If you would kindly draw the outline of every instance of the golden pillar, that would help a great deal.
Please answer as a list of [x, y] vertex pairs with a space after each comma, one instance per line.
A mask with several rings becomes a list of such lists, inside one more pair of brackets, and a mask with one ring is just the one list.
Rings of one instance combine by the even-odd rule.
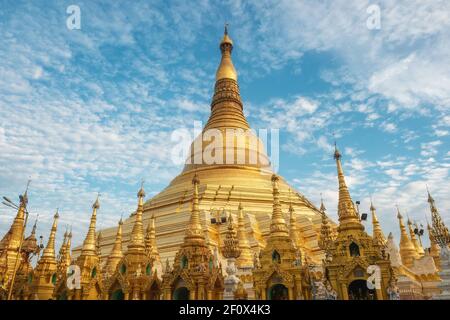
[[191, 291], [190, 289], [189, 295], [189, 299], [192, 300], [196, 300], [196, 288], [194, 287]]
[[348, 292], [346, 283], [342, 283], [341, 286], [342, 300], [349, 300]]
[[289, 286], [288, 289], [288, 296], [289, 300], [295, 300], [294, 295], [294, 293], [293, 286]]
[[263, 288], [261, 288], [261, 300], [266, 300], [267, 298], [267, 293], [266, 295], [267, 288], [265, 287]]

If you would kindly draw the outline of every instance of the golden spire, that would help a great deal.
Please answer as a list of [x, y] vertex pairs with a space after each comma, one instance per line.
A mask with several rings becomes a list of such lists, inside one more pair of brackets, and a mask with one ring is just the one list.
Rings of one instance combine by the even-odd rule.
[[384, 235], [379, 222], [376, 214], [376, 210], [373, 204], [372, 199], [371, 202], [370, 209], [372, 216], [373, 236], [373, 238], [377, 244], [381, 246], [385, 246], [387, 241]]
[[325, 213], [326, 209], [326, 208], [324, 204], [322, 196], [321, 199], [320, 212]]
[[72, 232], [72, 228], [71, 226], [70, 231], [68, 235], [67, 243], [66, 245], [67, 249], [69, 252], [70, 253], [71, 246]]
[[440, 269], [440, 247], [436, 241], [433, 236], [433, 231], [428, 221], [428, 219], [426, 219], [427, 221], [427, 228], [430, 244], [430, 254], [433, 258], [435, 262], [437, 268]]
[[233, 46], [226, 27], [225, 33], [220, 45], [222, 54], [222, 58], [216, 73], [216, 81], [214, 91], [214, 95], [211, 104], [211, 114], [205, 127], [205, 129], [220, 128], [239, 128], [245, 130], [249, 130], [250, 128], [246, 119], [243, 113], [243, 106], [240, 95], [239, 88], [237, 81], [237, 74], [231, 59], [231, 53]]
[[[243, 111], [243, 105], [237, 80], [236, 71], [231, 60], [232, 42], [226, 30], [220, 45], [222, 53], [222, 58], [218, 68], [213, 97], [210, 104], [211, 110], [209, 118], [202, 132], [209, 133], [220, 131], [224, 137], [229, 137], [216, 142], [215, 146], [218, 147], [217, 143], [222, 144], [222, 152], [215, 152], [214, 157], [214, 163], [218, 164], [223, 163], [230, 165], [247, 166], [270, 171], [270, 160], [265, 151], [262, 141], [251, 130]], [[183, 169], [183, 173], [191, 172], [195, 170], [201, 170], [210, 166], [211, 163], [204, 158], [205, 152], [210, 155], [211, 144], [201, 138], [204, 135], [200, 135], [192, 142], [187, 161]], [[228, 147], [231, 133], [240, 141], [244, 141], [244, 146], [237, 149]], [[236, 150], [238, 154], [236, 159]], [[240, 157], [241, 153], [244, 157]]]
[[166, 260], [164, 271], [165, 275], [166, 274], [171, 272], [171, 269], [168, 257]]
[[[35, 238], [36, 233], [38, 218], [39, 215], [38, 214], [33, 225], [32, 230], [30, 234], [25, 240], [25, 241], [29, 240], [27, 241], [36, 241], [36, 236]], [[25, 243], [24, 244], [25, 246]]]
[[88, 232], [84, 241], [83, 244], [80, 256], [87, 255], [96, 255], [97, 248], [96, 247], [96, 236], [95, 238], [96, 230], [96, 226], [97, 210], [98, 210], [100, 206], [99, 201], [99, 194], [96, 199], [96, 200], [92, 206], [93, 209], [90, 221]]
[[321, 225], [321, 229], [319, 237], [319, 247], [323, 250], [327, 251], [329, 248], [333, 240], [333, 235], [331, 227], [329, 223], [328, 218], [326, 214], [326, 209], [323, 202], [323, 200], [321, 197], [321, 204], [320, 209], [322, 221]]
[[138, 199], [138, 205], [135, 216], [135, 222], [131, 234], [130, 242], [128, 246], [128, 249], [140, 251], [144, 251], [145, 249], [144, 234], [142, 218], [144, 201], [145, 193], [143, 187], [143, 181], [137, 195]]
[[270, 237], [289, 237], [287, 226], [282, 213], [281, 206], [279, 198], [279, 189], [278, 184], [279, 178], [277, 175], [273, 174], [271, 179], [273, 187], [273, 210], [270, 228]]
[[219, 66], [216, 73], [216, 81], [223, 79], [231, 79], [237, 81], [237, 73], [234, 67], [233, 63], [231, 59], [231, 54], [233, 47], [233, 43], [231, 39], [228, 34], [228, 27], [229, 26], [225, 25], [224, 35], [222, 40], [220, 44], [220, 48], [222, 53], [222, 58]]
[[37, 216], [33, 225], [31, 235], [35, 235], [36, 233], [38, 218]]
[[400, 231], [400, 254], [402, 259], [403, 265], [404, 263], [407, 267], [411, 267], [413, 264], [414, 259], [418, 258], [417, 252], [413, 244], [408, 236], [405, 225], [404, 226], [403, 218], [399, 210], [398, 205], [397, 208], [397, 217], [399, 221]]
[[411, 240], [415, 248], [417, 253], [419, 256], [423, 256], [424, 255], [424, 251], [418, 240], [414, 231], [413, 224], [409, 218], [409, 215], [407, 221], [407, 222]]
[[194, 188], [192, 203], [192, 207], [190, 221], [189, 226], [186, 233], [185, 239], [185, 243], [198, 242], [204, 242], [204, 236], [202, 227], [200, 221], [199, 198], [199, 192], [198, 188], [200, 181], [196, 172], [192, 181]]
[[56, 212], [54, 216], [54, 219], [49, 237], [47, 245], [44, 249], [41, 259], [44, 260], [48, 259], [55, 260], [56, 260], [55, 251], [55, 237], [57, 229], [57, 222], [59, 217], [59, 213], [57, 209]]
[[348, 189], [346, 184], [341, 162], [341, 155], [335, 143], [335, 147], [334, 158], [336, 160], [338, 180], [339, 184], [339, 195], [338, 210], [339, 222], [340, 222], [338, 230], [351, 229], [357, 229], [364, 230], [364, 227], [361, 223], [355, 208]]
[[241, 252], [239, 248], [238, 240], [237, 237], [237, 233], [234, 227], [232, 216], [233, 215], [229, 214], [228, 222], [228, 226], [226, 234], [226, 238], [224, 239], [223, 256], [228, 259], [230, 258], [234, 258], [235, 259], [239, 257]]
[[[19, 248], [20, 244], [23, 239], [24, 229], [24, 224], [26, 208], [28, 202], [28, 198], [27, 193], [30, 181], [28, 181], [26, 189], [23, 195], [18, 196], [20, 200], [19, 207], [17, 213], [9, 230], [0, 242], [0, 248], [4, 248], [6, 247], [13, 250]], [[9, 198], [7, 201], [10, 202]]]
[[155, 217], [153, 213], [152, 215], [146, 231], [145, 244], [146, 250], [149, 255], [153, 256], [159, 260], [159, 254], [157, 249], [156, 238], [156, 237]]
[[66, 226], [66, 230], [64, 234], [63, 242], [60, 248], [58, 258], [58, 271], [61, 273], [65, 273], [67, 268], [71, 263], [70, 247], [71, 237], [71, 233], [70, 235]]
[[432, 222], [432, 235], [435, 240], [441, 247], [449, 245], [450, 241], [450, 234], [441, 217], [435, 205], [435, 202], [429, 191], [427, 186], [428, 200], [430, 207]]
[[295, 247], [298, 248], [302, 247], [302, 240], [300, 237], [297, 223], [296, 214], [294, 209], [292, 205], [292, 203], [290, 203], [289, 208], [289, 216], [290, 218], [289, 223], [290, 221], [289, 228], [289, 235], [293, 242]]
[[40, 251], [39, 245], [38, 245], [36, 237], [36, 232], [38, 217], [40, 215], [37, 215], [31, 232], [29, 236], [25, 238], [23, 243], [22, 246], [22, 251], [27, 254], [38, 254]]
[[65, 261], [67, 266], [69, 266], [71, 263], [71, 246], [72, 232], [72, 228], [71, 228], [69, 233], [68, 234], [66, 245], [65, 254]]
[[118, 226], [115, 241], [112, 249], [110, 254], [108, 256], [107, 261], [105, 267], [106, 273], [111, 274], [115, 272], [117, 265], [122, 257], [123, 257], [122, 246], [122, 227], [123, 223], [121, 218], [118, 224]]
[[237, 264], [239, 267], [252, 266], [253, 262], [253, 253], [247, 237], [247, 233], [245, 225], [245, 220], [243, 208], [241, 201], [238, 207], [238, 224], [237, 235], [239, 248], [241, 253], [237, 261]]
[[61, 246], [60, 251], [65, 248], [67, 243], [68, 237], [68, 228], [66, 225], [66, 229], [63, 236], [63, 242]]
[[68, 231], [66, 226], [66, 230], [63, 237], [63, 241], [60, 248], [58, 256], [58, 260], [61, 261], [63, 258], [65, 254], [67, 242], [68, 236]]

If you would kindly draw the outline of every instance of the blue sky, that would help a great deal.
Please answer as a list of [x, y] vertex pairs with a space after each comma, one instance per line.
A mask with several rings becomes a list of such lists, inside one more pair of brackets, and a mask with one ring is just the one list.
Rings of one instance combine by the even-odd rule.
[[[47, 236], [55, 208], [60, 207], [61, 226], [74, 224], [75, 243], [80, 243], [85, 234], [92, 204], [98, 192], [102, 193], [98, 227], [114, 226], [120, 217], [134, 210], [139, 182], [144, 179], [148, 197], [157, 194], [182, 168], [170, 160], [170, 133], [181, 127], [192, 128], [195, 120], [206, 122], [220, 53], [218, 46], [225, 22], [230, 23], [230, 34], [234, 42], [233, 60], [238, 72], [245, 112], [253, 128], [280, 128], [280, 174], [317, 205], [322, 194], [330, 215], [336, 219], [337, 185], [332, 146], [335, 136], [342, 152], [344, 169], [353, 199], [362, 201], [362, 211], [367, 213], [371, 194], [384, 230], [398, 235], [395, 204], [412, 218], [423, 222], [429, 213], [425, 189], [428, 185], [446, 222], [450, 224], [449, 172], [450, 82], [450, 1], [378, 1], [381, 15], [381, 29], [372, 31], [366, 27], [370, 1], [159, 1], [2, 1], [0, 16], [0, 194], [15, 199], [31, 176], [30, 212], [40, 214], [39, 234]], [[81, 8], [81, 30], [68, 30], [66, 8], [73, 3]], [[7, 230], [15, 212], [5, 207], [0, 207], [0, 234]]]

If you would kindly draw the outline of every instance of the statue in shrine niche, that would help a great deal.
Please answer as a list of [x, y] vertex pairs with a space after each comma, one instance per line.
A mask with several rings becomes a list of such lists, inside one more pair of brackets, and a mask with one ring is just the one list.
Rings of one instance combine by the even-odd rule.
[[326, 300], [337, 300], [337, 294], [336, 290], [334, 290], [330, 282], [330, 281], [327, 280], [325, 284], [326, 296]]
[[389, 285], [387, 289], [387, 293], [389, 298], [389, 300], [400, 300], [400, 293], [399, 289], [397, 285], [397, 281], [396, 279], [392, 277], [389, 283]]

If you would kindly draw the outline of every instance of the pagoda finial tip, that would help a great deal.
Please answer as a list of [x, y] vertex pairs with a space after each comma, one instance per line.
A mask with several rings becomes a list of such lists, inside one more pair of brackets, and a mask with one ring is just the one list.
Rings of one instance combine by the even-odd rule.
[[320, 211], [324, 214], [326, 210], [326, 208], [323, 201], [322, 193], [320, 193], [321, 199]]
[[143, 198], [145, 197], [144, 184], [144, 179], [141, 179], [141, 185], [137, 195], [138, 198]]
[[397, 218], [399, 219], [403, 218], [400, 212], [398, 204], [396, 204], [397, 212]]
[[96, 199], [92, 207], [94, 208], [92, 209], [99, 209], [100, 206], [99, 201], [100, 194], [98, 191]]
[[30, 182], [31, 184], [31, 179], [28, 179], [26, 187], [25, 194], [26, 194], [29, 188]]
[[339, 160], [341, 157], [341, 155], [337, 147], [337, 144], [335, 140], [334, 145], [334, 156], [335, 160]]

